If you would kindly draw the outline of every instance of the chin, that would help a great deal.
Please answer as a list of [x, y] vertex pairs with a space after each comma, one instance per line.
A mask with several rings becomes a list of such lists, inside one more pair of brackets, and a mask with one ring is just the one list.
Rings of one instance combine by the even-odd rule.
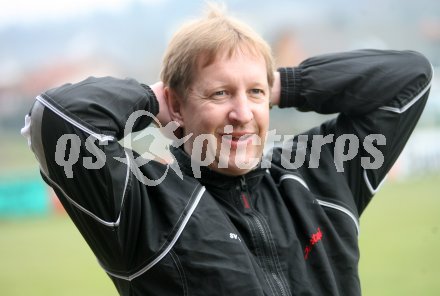
[[227, 168], [213, 168], [213, 170], [214, 170], [221, 173], [225, 175], [234, 176], [239, 176], [244, 175], [252, 170], [253, 169], [243, 169], [236, 167], [229, 167]]
[[[259, 158], [247, 158], [245, 164], [239, 166], [235, 163], [234, 159], [230, 160], [230, 161], [227, 168], [220, 168], [217, 166], [213, 169], [217, 171], [227, 175], [236, 176], [243, 175], [251, 171], [257, 167], [261, 160], [261, 157]], [[252, 163], [250, 160], [252, 159]]]

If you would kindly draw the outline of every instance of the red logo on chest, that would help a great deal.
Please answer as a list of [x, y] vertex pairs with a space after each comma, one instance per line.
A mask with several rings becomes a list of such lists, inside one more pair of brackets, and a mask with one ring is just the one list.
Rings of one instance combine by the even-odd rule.
[[312, 251], [312, 247], [320, 241], [322, 240], [322, 237], [323, 235], [319, 227], [318, 226], [317, 232], [311, 235], [311, 237], [309, 241], [309, 244], [305, 247], [304, 254], [304, 259], [307, 260], [311, 251]]

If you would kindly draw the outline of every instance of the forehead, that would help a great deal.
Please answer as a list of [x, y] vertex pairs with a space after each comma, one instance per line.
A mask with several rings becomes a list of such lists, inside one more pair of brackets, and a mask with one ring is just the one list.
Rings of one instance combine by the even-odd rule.
[[266, 62], [262, 55], [246, 50], [237, 50], [230, 52], [223, 50], [213, 56], [209, 56], [205, 54], [200, 55], [197, 61], [196, 73], [194, 73], [197, 80], [227, 80], [239, 78], [243, 79], [252, 80], [262, 83], [267, 82], [267, 67]]

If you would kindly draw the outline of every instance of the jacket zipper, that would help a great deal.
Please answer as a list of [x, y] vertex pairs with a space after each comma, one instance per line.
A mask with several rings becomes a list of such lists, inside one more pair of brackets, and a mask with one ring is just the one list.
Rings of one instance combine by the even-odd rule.
[[263, 217], [256, 211], [252, 209], [250, 201], [250, 196], [244, 175], [243, 175], [240, 179], [240, 195], [245, 214], [245, 218], [248, 224], [256, 250], [256, 256], [264, 272], [267, 281], [272, 292], [276, 295], [288, 296], [291, 295], [290, 288], [286, 285], [287, 281], [284, 276], [279, 265], [279, 260], [275, 251], [276, 246], [274, 245], [269, 228]]
[[243, 205], [243, 208], [245, 213], [249, 213], [251, 212], [251, 208], [248, 191], [244, 175], [240, 179], [240, 187], [239, 187], [241, 192], [240, 193], [241, 201]]

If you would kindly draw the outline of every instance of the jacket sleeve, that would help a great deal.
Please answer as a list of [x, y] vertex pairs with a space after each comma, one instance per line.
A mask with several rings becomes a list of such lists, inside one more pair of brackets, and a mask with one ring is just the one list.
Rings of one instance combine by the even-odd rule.
[[[40, 171], [45, 181], [53, 188], [69, 215], [94, 251], [98, 253], [102, 262], [119, 260], [121, 257], [117, 246], [121, 244], [115, 230], [121, 219], [121, 213], [126, 193], [129, 189], [131, 175], [128, 164], [129, 158], [124, 148], [118, 142], [124, 136], [125, 124], [132, 113], [139, 110], [149, 111], [153, 115], [157, 114], [159, 107], [153, 91], [147, 86], [130, 79], [100, 78], [91, 77], [76, 84], [67, 84], [48, 91], [38, 96], [30, 112], [26, 117], [26, 125], [21, 132], [27, 136], [29, 144], [40, 164]], [[150, 124], [153, 116], [140, 116], [128, 132], [134, 132], [142, 129]]]
[[[294, 107], [301, 111], [313, 111], [324, 114], [339, 113], [337, 117], [308, 132], [311, 136], [317, 134], [332, 135], [333, 141], [329, 145], [332, 149], [335, 165], [342, 164], [338, 172], [342, 172], [354, 197], [358, 212], [362, 212], [403, 149], [421, 114], [427, 99], [432, 77], [432, 67], [425, 57], [416, 52], [406, 51], [359, 50], [350, 52], [324, 55], [307, 59], [295, 68], [280, 68], [282, 90], [279, 108]], [[346, 135], [355, 136], [359, 144], [359, 149], [352, 159], [342, 154], [348, 154], [347, 147], [343, 145], [337, 146], [337, 139], [353, 139]], [[348, 161], [341, 162], [340, 156]]]

